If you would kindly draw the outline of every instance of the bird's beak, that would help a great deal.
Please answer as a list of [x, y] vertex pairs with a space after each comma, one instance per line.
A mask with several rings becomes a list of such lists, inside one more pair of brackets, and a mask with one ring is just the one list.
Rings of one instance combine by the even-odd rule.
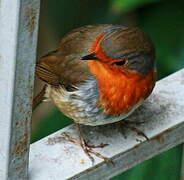
[[97, 55], [94, 53], [92, 53], [88, 55], [82, 57], [81, 60], [99, 60], [99, 58], [95, 56]]

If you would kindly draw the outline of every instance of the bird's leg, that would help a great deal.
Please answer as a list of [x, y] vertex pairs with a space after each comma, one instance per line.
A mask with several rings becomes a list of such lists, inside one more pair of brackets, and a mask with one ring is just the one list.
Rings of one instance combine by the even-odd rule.
[[98, 145], [89, 145], [83, 137], [81, 129], [79, 124], [77, 124], [78, 131], [79, 135], [80, 142], [79, 142], [74, 138], [71, 137], [65, 133], [64, 135], [67, 139], [69, 141], [77, 145], [81, 146], [86, 155], [88, 156], [92, 163], [94, 163], [94, 159], [91, 154], [92, 154], [102, 159], [106, 162], [112, 162], [111, 160], [104, 156], [99, 153], [92, 150], [94, 148], [103, 148], [109, 144], [104, 144], [102, 143]]
[[39, 106], [44, 99], [45, 92], [46, 88], [46, 85], [44, 85], [42, 89], [36, 96], [33, 100], [32, 110], [34, 111], [37, 107], [38, 106]]
[[137, 125], [144, 123], [144, 122], [131, 121], [123, 120], [118, 123], [121, 123], [121, 127], [124, 127], [129, 129], [137, 133], [137, 135], [143, 136], [146, 140], [150, 140], [149, 139], [144, 132], [136, 127], [134, 126]]
[[83, 137], [82, 132], [80, 125], [80, 124], [77, 123], [78, 133], [79, 131], [79, 137], [81, 142], [85, 142], [83, 143], [89, 148], [103, 148], [109, 144], [100, 143], [102, 144], [96, 145], [89, 145]]

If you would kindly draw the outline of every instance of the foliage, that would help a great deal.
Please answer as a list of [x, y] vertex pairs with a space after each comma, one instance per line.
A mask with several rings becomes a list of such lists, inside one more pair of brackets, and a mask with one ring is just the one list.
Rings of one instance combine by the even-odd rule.
[[112, 5], [112, 8], [116, 11], [120, 12], [125, 11], [123, 12], [132, 11], [140, 7], [153, 2], [158, 2], [161, 0], [113, 0], [111, 1]]

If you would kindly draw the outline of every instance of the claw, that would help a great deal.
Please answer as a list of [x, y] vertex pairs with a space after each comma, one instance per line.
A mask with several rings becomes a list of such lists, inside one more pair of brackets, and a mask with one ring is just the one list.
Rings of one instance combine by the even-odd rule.
[[137, 128], [138, 127], [133, 126], [133, 124], [136, 125], [142, 124], [145, 122], [141, 121], [143, 122], [138, 121], [140, 122], [134, 121], [129, 121], [123, 120], [119, 122], [122, 124], [127, 128], [137, 133], [137, 135], [144, 137], [146, 140], [150, 140], [149, 139], [144, 132]]
[[61, 134], [65, 137], [66, 140], [71, 142], [81, 147], [82, 147], [82, 148], [84, 152], [88, 157], [91, 161], [93, 166], [94, 162], [94, 159], [91, 154], [92, 154], [99, 158], [104, 160], [107, 163], [112, 163], [113, 165], [113, 162], [108, 158], [104, 156], [99, 153], [92, 150], [94, 148], [103, 148], [107, 146], [109, 144], [106, 144], [102, 143], [98, 145], [88, 145], [88, 144], [82, 136], [81, 133], [81, 132], [79, 128], [81, 127], [78, 127], [79, 131], [79, 137], [80, 141], [76, 140], [78, 139], [73, 138], [68, 134], [65, 132]]

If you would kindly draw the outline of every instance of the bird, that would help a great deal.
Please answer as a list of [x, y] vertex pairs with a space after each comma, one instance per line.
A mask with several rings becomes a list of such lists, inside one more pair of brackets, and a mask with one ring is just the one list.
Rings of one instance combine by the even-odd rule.
[[[62, 39], [57, 50], [50, 52], [39, 59], [36, 65], [36, 73], [39, 78], [46, 83], [44, 91], [41, 95], [48, 99], [62, 112], [67, 116], [73, 119], [75, 123], [91, 126], [98, 126], [122, 121], [136, 110], [151, 93], [155, 85], [156, 78], [155, 48], [153, 43], [147, 35], [143, 31], [136, 27], [129, 27], [121, 25], [105, 24], [97, 24], [93, 25], [87, 25], [73, 30], [66, 34]], [[81, 138], [83, 150], [89, 155], [90, 159], [93, 158], [88, 154], [92, 153], [91, 148], [87, 147], [87, 143]], [[38, 100], [35, 104], [39, 105]]]

